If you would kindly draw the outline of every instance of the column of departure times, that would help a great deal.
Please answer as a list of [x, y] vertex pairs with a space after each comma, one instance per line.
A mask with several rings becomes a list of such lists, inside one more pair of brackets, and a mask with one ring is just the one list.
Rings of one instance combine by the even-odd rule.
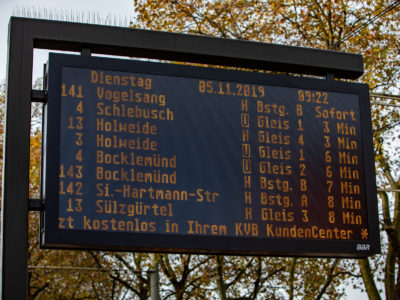
[[328, 220], [330, 224], [336, 224], [336, 215], [335, 210], [336, 206], [334, 197], [333, 192], [333, 164], [331, 152], [333, 140], [332, 136], [329, 122], [325, 120], [322, 121], [323, 127], [323, 145], [324, 149], [323, 153], [324, 159], [324, 173], [327, 189], [327, 200], [326, 198], [328, 209]]
[[[303, 194], [302, 173], [303, 169], [313, 168], [313, 173], [319, 172], [323, 177], [313, 176], [313, 184], [321, 187], [321, 192], [313, 195], [314, 199], [312, 212], [315, 212], [316, 206], [320, 207], [318, 214], [309, 216], [310, 223], [326, 227], [324, 234], [328, 233], [332, 238], [346, 240], [357, 237], [363, 239], [368, 238], [368, 232], [366, 228], [366, 216], [360, 213], [364, 203], [360, 200], [361, 190], [359, 159], [361, 159], [359, 149], [361, 145], [357, 135], [359, 131], [357, 109], [357, 102], [351, 102], [341, 98], [340, 94], [333, 95], [323, 92], [308, 90], [297, 90], [297, 102], [298, 130], [303, 131], [305, 136], [311, 136], [311, 131], [314, 139], [314, 146], [308, 148], [307, 153], [314, 153], [313, 161], [315, 162], [313, 166], [306, 160], [304, 168], [300, 162], [300, 190]], [[306, 126], [302, 126], [302, 118], [307, 110], [309, 121]], [[303, 160], [303, 149], [300, 147], [299, 162]], [[299, 138], [299, 146], [303, 144], [303, 140]], [[319, 145], [319, 150], [315, 151], [314, 147]], [[307, 185], [307, 179], [303, 180]]]

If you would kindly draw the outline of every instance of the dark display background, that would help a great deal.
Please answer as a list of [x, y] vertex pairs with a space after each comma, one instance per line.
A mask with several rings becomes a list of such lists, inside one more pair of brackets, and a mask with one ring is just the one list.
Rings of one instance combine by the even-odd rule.
[[[54, 227], [46, 227], [48, 244], [54, 246], [78, 245], [83, 242], [84, 247], [141, 249], [208, 252], [219, 251], [227, 253], [303, 253], [314, 255], [363, 255], [376, 252], [379, 246], [370, 242], [376, 238], [376, 197], [367, 196], [367, 178], [371, 168], [371, 151], [364, 153], [371, 142], [364, 142], [363, 137], [370, 135], [369, 120], [369, 109], [363, 98], [365, 86], [324, 81], [216, 70], [212, 71], [159, 64], [125, 62], [125, 67], [121, 70], [122, 62], [115, 60], [75, 57], [56, 55], [50, 57], [49, 92], [47, 119], [47, 153], [51, 153], [46, 161], [45, 194], [46, 204], [45, 223]], [[169, 158], [176, 156], [176, 168], [163, 168], [98, 164], [95, 153], [100, 150], [105, 154], [125, 153], [146, 156], [157, 154]], [[215, 202], [197, 201], [195, 196], [189, 196], [188, 201], [178, 201], [150, 199], [149, 195], [140, 199], [126, 198], [121, 191], [124, 184], [132, 188], [186, 191], [195, 194], [198, 189], [208, 190], [219, 194]], [[96, 167], [118, 172], [121, 168], [144, 172], [176, 173], [176, 184], [146, 183], [96, 179]], [[349, 240], [317, 238], [276, 238], [266, 235], [267, 224], [282, 228], [313, 228], [348, 230], [353, 232]], [[98, 199], [115, 201], [119, 204], [171, 205], [173, 216], [156, 216], [152, 213], [130, 216], [117, 213], [98, 213], [96, 203]], [[98, 103], [144, 109], [169, 110], [173, 112], [173, 121], [99, 115]], [[108, 121], [148, 123], [157, 127], [157, 135], [100, 132], [95, 129], [98, 117]], [[165, 105], [98, 99], [97, 88], [122, 92], [131, 89], [136, 93], [165, 94]], [[101, 134], [106, 138], [116, 136], [123, 139], [149, 138], [157, 143], [157, 151], [114, 149], [97, 146], [97, 134]], [[339, 150], [358, 157], [358, 164], [350, 166], [359, 173], [360, 179], [347, 181], [360, 187], [360, 195], [341, 193], [340, 182], [346, 180], [340, 177]], [[155, 224], [155, 231], [145, 230], [130, 232], [110, 228], [88, 229], [84, 224], [83, 217], [92, 220], [136, 221]], [[105, 74], [151, 79], [151, 88], [109, 85], [90, 82], [92, 69]], [[316, 106], [323, 110], [354, 111], [355, 120], [345, 121], [356, 130], [356, 136], [344, 136], [337, 133], [337, 118], [316, 118]], [[241, 119], [243, 113], [248, 114], [251, 156], [251, 189], [244, 187], [242, 140], [243, 126]], [[82, 211], [68, 211], [69, 199], [77, 195], [59, 195], [60, 180], [65, 185], [79, 181], [82, 185]], [[60, 165], [65, 167], [77, 165], [74, 154], [82, 148], [82, 178], [59, 179]], [[188, 227], [188, 220], [210, 225], [225, 226], [228, 235], [215, 235], [210, 232], [193, 234]], [[259, 166], [262, 161], [291, 169], [290, 175], [261, 174]], [[83, 116], [83, 146], [75, 143], [77, 130], [68, 129], [70, 116]], [[272, 135], [289, 136], [290, 144], [261, 143], [258, 139], [260, 129]], [[289, 206], [262, 204], [260, 198], [262, 194], [288, 196]], [[291, 159], [266, 159], [259, 156], [259, 146], [269, 146], [271, 151], [285, 152]], [[288, 190], [261, 188], [260, 176], [273, 181], [279, 180], [288, 182]], [[61, 83], [68, 87], [82, 85], [83, 99], [70, 96], [60, 97]], [[342, 196], [351, 196], [361, 202], [361, 210], [342, 209], [340, 200]], [[237, 222], [257, 225], [257, 234], [242, 236], [234, 229]], [[293, 217], [291, 221], [263, 220], [263, 212], [269, 209], [281, 215], [291, 213]], [[287, 129], [260, 128], [258, 121], [260, 116], [287, 125]], [[280, 112], [261, 113], [257, 111], [257, 101], [282, 107]], [[362, 224], [344, 224], [342, 215], [346, 211], [360, 216]], [[337, 137], [344, 137], [356, 142], [357, 149], [339, 149]], [[237, 83], [254, 88], [256, 97], [238, 96]], [[73, 217], [73, 228], [57, 228], [58, 218], [66, 219]], [[100, 183], [109, 187], [109, 197], [98, 196], [96, 186]], [[307, 175], [300, 175], [300, 148], [303, 148]], [[331, 163], [325, 161], [325, 136], [329, 136]], [[316, 92], [327, 93], [327, 104], [316, 103]], [[165, 230], [166, 222], [178, 224], [179, 232], [172, 233]], [[299, 145], [298, 119], [303, 127], [304, 146]], [[308, 91], [313, 95], [309, 102], [299, 100], [299, 94]], [[218, 93], [220, 85], [225, 86], [230, 83], [230, 95]], [[335, 208], [328, 208], [327, 199], [330, 194], [335, 200]], [[199, 88], [200, 81], [210, 81], [210, 90]], [[251, 191], [252, 204], [245, 204], [245, 191]], [[300, 191], [300, 177], [307, 181], [307, 191]], [[53, 233], [65, 233], [65, 239], [52, 240]], [[308, 204], [306, 208], [301, 205], [301, 194], [307, 195]], [[368, 244], [368, 250], [354, 251], [359, 244]], [[76, 105], [82, 99], [83, 113], [77, 114]], [[326, 165], [331, 166], [332, 178], [326, 178]], [[297, 250], [289, 247], [292, 240], [296, 244], [303, 243]], [[332, 190], [328, 192], [327, 179], [334, 181]], [[246, 208], [251, 208], [253, 218], [246, 218]], [[308, 222], [302, 221], [303, 209], [307, 210]], [[101, 236], [111, 237], [114, 242], [100, 241]], [[329, 222], [329, 211], [334, 211], [335, 221]], [[242, 111], [242, 100], [247, 100], [247, 112]], [[302, 115], [298, 116], [295, 111], [300, 103], [302, 107]], [[324, 121], [328, 121], [329, 133], [324, 132]], [[369, 233], [368, 239], [360, 233], [366, 229]], [[259, 93], [259, 87], [263, 87], [263, 94]], [[220, 239], [220, 246], [214, 241]], [[53, 216], [48, 217], [50, 209]]]

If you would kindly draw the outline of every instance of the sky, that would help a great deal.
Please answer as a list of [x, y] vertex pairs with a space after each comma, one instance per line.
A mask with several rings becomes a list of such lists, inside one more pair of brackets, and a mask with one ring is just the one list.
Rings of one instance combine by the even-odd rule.
[[[45, 10], [64, 15], [72, 12], [74, 14], [91, 14], [103, 20], [112, 19], [121, 20], [130, 19], [134, 13], [133, 0], [44, 0], [0, 0], [0, 83], [4, 82], [6, 78], [7, 60], [7, 48], [8, 26], [9, 19], [13, 14], [19, 16], [23, 10], [38, 11], [42, 12]], [[37, 51], [36, 49], [34, 57], [33, 76], [33, 81], [42, 75], [43, 65], [47, 60], [48, 52], [43, 50]], [[361, 300], [368, 299], [366, 294], [349, 289], [347, 297], [348, 300]]]

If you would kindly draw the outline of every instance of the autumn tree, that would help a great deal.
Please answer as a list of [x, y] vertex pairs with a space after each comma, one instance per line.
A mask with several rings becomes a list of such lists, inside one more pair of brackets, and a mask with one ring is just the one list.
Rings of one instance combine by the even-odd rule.
[[[104, 260], [100, 270], [96, 260], [91, 253], [83, 251], [47, 250], [39, 249], [39, 212], [29, 212], [29, 218], [28, 239], [29, 243], [28, 248], [28, 271], [29, 299], [119, 299], [123, 286], [113, 279], [110, 275], [113, 271], [115, 267], [110, 261]], [[41, 105], [33, 103], [31, 116], [32, 124], [30, 144], [30, 166], [29, 170], [30, 184], [29, 188], [30, 198], [40, 198], [41, 154]], [[3, 154], [2, 150], [4, 134], [5, 100], [5, 87], [3, 84], [0, 88], [0, 153]], [[39, 80], [35, 85], [36, 88], [40, 88]]]
[[110, 262], [116, 271], [109, 274], [109, 277], [114, 281], [121, 285], [124, 289], [128, 299], [133, 298], [143, 300], [149, 299], [150, 295], [150, 284], [151, 273], [154, 272], [152, 262], [152, 258], [151, 254], [145, 253], [130, 253], [108, 252], [91, 252], [92, 256], [95, 260], [100, 270], [106, 267]]
[[[394, 98], [383, 95], [398, 93], [399, 71], [399, 1], [349, 1], [337, 0], [309, 1], [305, 0], [273, 1], [220, 1], [197, 1], [134, 0], [135, 8], [138, 14], [137, 22], [133, 26], [139, 28], [251, 40], [342, 51], [362, 54], [364, 58], [365, 72], [360, 81], [368, 83], [376, 101], [372, 104], [372, 110], [377, 178], [384, 236], [383, 255], [370, 259], [359, 260], [360, 271], [367, 293], [371, 299], [380, 299], [380, 294], [376, 283], [382, 280], [385, 286], [386, 299], [400, 299], [400, 272], [399, 265], [400, 261], [399, 240], [400, 229], [399, 198], [400, 178], [398, 170], [399, 163], [398, 152], [398, 144], [394, 141], [400, 137], [393, 129], [399, 124], [399, 111]], [[347, 276], [354, 275], [351, 264], [341, 260], [328, 260], [317, 263], [313, 270], [326, 267], [329, 271], [324, 280], [331, 277], [337, 280], [342, 275]], [[291, 272], [310, 267], [315, 263], [310, 260], [303, 260], [300, 268], [295, 268], [299, 261], [289, 267], [289, 287], [293, 286], [294, 276], [290, 276]], [[308, 278], [304, 273], [300, 283], [307, 287]], [[320, 281], [318, 287], [325, 291], [327, 286]], [[293, 297], [294, 289], [288, 288], [288, 294]], [[385, 272], [380, 272], [382, 264]], [[315, 297], [322, 298], [319, 292]]]

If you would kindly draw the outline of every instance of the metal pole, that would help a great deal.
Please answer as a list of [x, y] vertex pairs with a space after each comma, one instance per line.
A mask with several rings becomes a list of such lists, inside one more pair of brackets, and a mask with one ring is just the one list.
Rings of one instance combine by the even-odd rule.
[[150, 294], [151, 300], [160, 300], [159, 285], [159, 267], [158, 263], [156, 259], [156, 254], [153, 254], [153, 265], [152, 269], [150, 273]]
[[21, 23], [11, 21], [9, 25], [7, 78], [6, 113], [6, 126], [3, 150], [3, 176], [1, 241], [2, 245], [1, 258], [1, 299], [27, 299], [28, 293], [27, 260], [28, 256], [28, 210], [29, 188], [29, 152], [31, 96], [33, 41], [24, 35], [29, 29]]

